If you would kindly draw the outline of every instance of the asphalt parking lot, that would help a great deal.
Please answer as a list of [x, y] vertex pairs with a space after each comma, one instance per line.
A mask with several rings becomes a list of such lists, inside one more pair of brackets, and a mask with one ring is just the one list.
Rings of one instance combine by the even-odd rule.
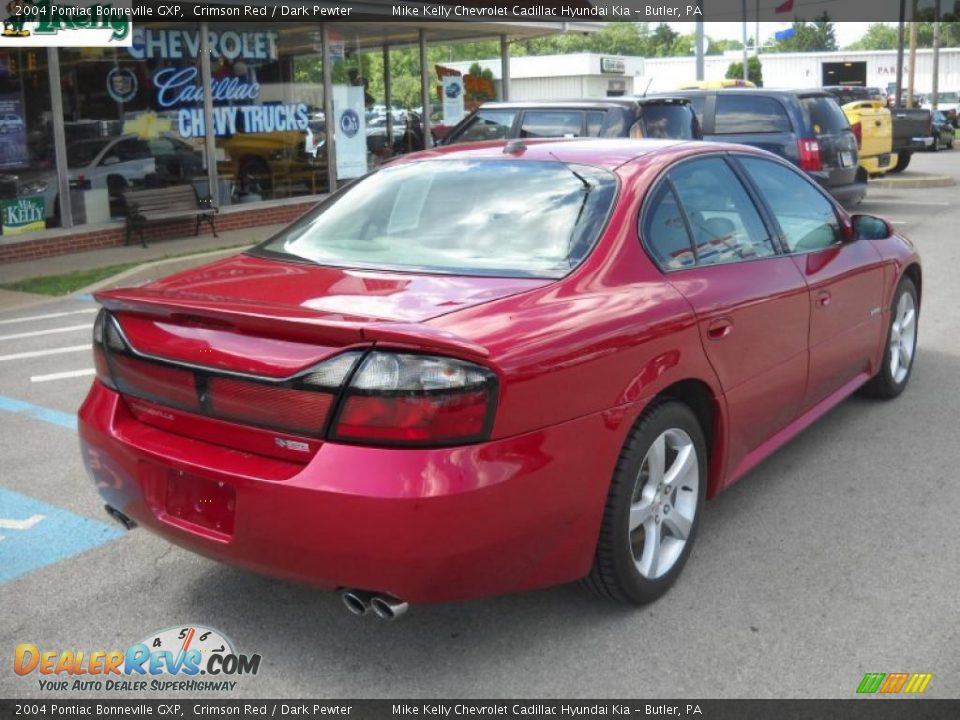
[[[655, 605], [633, 610], [600, 602], [573, 586], [454, 605], [416, 606], [397, 623], [349, 616], [336, 596], [223, 566], [183, 551], [139, 529], [126, 534], [108, 520], [81, 464], [74, 417], [93, 376], [89, 339], [96, 305], [86, 296], [0, 314], [0, 689], [0, 697], [67, 697], [40, 690], [36, 674], [20, 678], [10, 669], [14, 647], [21, 642], [61, 651], [122, 649], [160, 629], [195, 623], [223, 630], [239, 651], [262, 655], [260, 674], [239, 679], [235, 697], [852, 697], [865, 672], [933, 672], [926, 697], [960, 697], [960, 560], [958, 487], [960, 402], [960, 204], [959, 187], [905, 190], [874, 189], [857, 211], [884, 215], [917, 244], [925, 262], [919, 350], [910, 387], [896, 402], [849, 399], [707, 507], [697, 546], [678, 585]], [[916, 155], [910, 169], [960, 177], [960, 151]]]

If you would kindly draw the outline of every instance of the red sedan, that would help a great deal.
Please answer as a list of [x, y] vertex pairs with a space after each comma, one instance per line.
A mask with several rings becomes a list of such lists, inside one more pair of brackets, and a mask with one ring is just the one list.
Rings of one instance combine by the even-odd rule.
[[857, 389], [890, 399], [905, 389], [914, 362], [922, 280], [915, 248], [880, 218], [849, 215], [803, 173], [769, 153], [741, 146], [668, 141], [569, 140], [443, 148], [408, 157], [344, 188], [278, 235], [243, 254], [137, 288], [103, 292], [93, 341], [98, 375], [79, 414], [83, 458], [111, 514], [203, 555], [265, 573], [342, 591], [351, 610], [396, 616], [410, 603], [460, 600], [580, 580], [602, 596], [638, 604], [656, 599], [674, 582], [690, 554], [705, 499], [714, 496]]

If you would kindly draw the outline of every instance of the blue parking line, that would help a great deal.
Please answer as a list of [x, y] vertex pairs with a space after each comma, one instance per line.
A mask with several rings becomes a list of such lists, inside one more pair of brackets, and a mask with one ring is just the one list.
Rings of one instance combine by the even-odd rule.
[[21, 575], [76, 555], [115, 539], [123, 534], [122, 530], [75, 514], [5, 488], [0, 488], [0, 583], [11, 580]]
[[71, 295], [72, 299], [84, 302], [96, 302], [92, 294], [86, 293], [81, 294], [76, 294], [72, 296]]
[[18, 414], [23, 414], [36, 419], [73, 430], [77, 430], [77, 419], [76, 415], [46, 408], [24, 401], [0, 395], [0, 411]]

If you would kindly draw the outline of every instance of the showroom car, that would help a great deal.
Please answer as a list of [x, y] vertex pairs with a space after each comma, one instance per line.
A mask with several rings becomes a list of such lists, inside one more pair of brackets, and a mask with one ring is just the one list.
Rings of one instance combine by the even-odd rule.
[[296, 222], [249, 251], [139, 287], [101, 291], [93, 341], [97, 376], [78, 415], [83, 461], [111, 515], [129, 527], [136, 524], [197, 553], [256, 571], [341, 592], [349, 610], [395, 618], [411, 603], [445, 602], [534, 589], [578, 580], [601, 597], [634, 604], [650, 602], [667, 591], [689, 559], [707, 499], [715, 496], [856, 390], [881, 398], [896, 398], [909, 383], [916, 349], [922, 282], [919, 254], [885, 219], [848, 213], [797, 166], [763, 150], [729, 143], [611, 140], [500, 141], [439, 148], [402, 158], [341, 189]]

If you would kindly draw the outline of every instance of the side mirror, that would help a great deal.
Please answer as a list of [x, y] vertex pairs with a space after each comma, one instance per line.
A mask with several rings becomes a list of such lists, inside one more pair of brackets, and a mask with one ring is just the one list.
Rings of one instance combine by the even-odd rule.
[[869, 215], [853, 215], [852, 220], [854, 233], [853, 234], [853, 239], [884, 239], [893, 235], [895, 231], [888, 221], [878, 217]]

